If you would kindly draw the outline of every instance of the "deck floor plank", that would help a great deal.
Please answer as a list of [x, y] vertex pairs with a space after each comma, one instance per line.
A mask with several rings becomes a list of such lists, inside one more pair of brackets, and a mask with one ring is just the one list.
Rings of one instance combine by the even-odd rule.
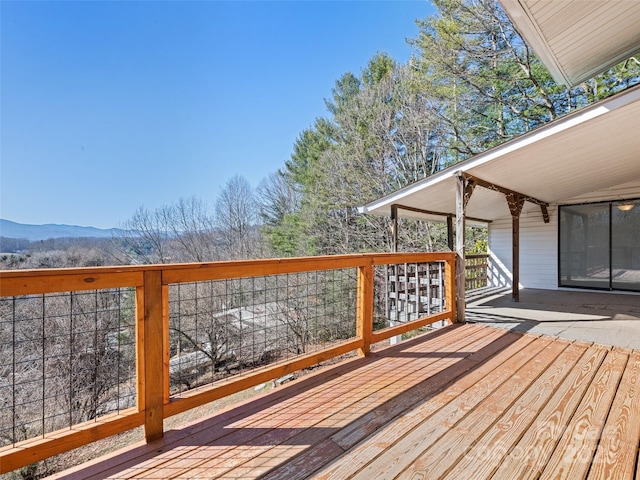
[[[464, 374], [475, 368], [483, 368], [483, 363], [494, 359], [493, 354], [519, 341], [523, 344], [530, 342], [535, 337], [527, 336], [513, 337], [514, 333], [502, 336], [491, 343], [489, 348], [480, 350], [461, 362], [446, 370], [438, 373], [397, 397], [358, 419], [347, 427], [331, 437], [331, 441], [337, 443], [345, 452], [373, 433], [379, 436], [394, 438], [400, 433], [396, 431], [386, 432], [386, 425], [401, 414], [397, 422], [390, 423], [389, 426], [398, 426], [400, 430], [406, 429], [405, 425], [420, 422], [426, 414], [426, 410], [436, 409], [438, 405], [445, 406], [452, 397], [438, 392], [453, 381], [458, 386], [462, 385], [467, 378]], [[265, 477], [268, 480], [309, 478], [315, 471], [309, 462], [316, 457], [316, 452], [309, 450], [308, 452]], [[315, 473], [314, 478], [347, 478], [356, 464], [362, 463], [369, 451], [356, 451], [337, 463], [338, 470], [332, 469], [323, 474]], [[482, 369], [481, 376], [488, 374], [497, 367], [497, 362]], [[511, 350], [514, 353], [520, 350], [521, 344]], [[377, 440], [366, 443], [380, 445], [381, 441]], [[347, 472], [340, 472], [340, 466], [344, 466]], [[418, 415], [413, 413], [419, 410]]]
[[587, 346], [587, 350], [577, 365], [570, 373], [565, 381], [541, 411], [531, 427], [509, 453], [492, 477], [495, 480], [511, 480], [515, 478], [522, 480], [536, 479], [546, 465], [569, 422], [598, 370], [608, 350], [598, 346]]
[[613, 399], [628, 359], [628, 353], [618, 348], [613, 348], [607, 355], [564, 433], [551, 458], [542, 472], [540, 479], [582, 479], [586, 477], [606, 419], [610, 410]]
[[426, 336], [373, 352], [368, 357], [350, 360], [312, 374], [224, 410], [208, 418], [166, 433], [158, 442], [136, 445], [51, 477], [59, 479], [117, 478], [174, 479], [198, 478], [290, 480], [303, 479], [466, 478], [481, 479], [534, 478], [626, 478], [639, 480], [640, 410], [640, 352], [509, 331], [486, 326], [466, 324], [446, 327]]
[[613, 403], [598, 446], [589, 474], [588, 479], [593, 480], [604, 478], [627, 479], [632, 480], [636, 465], [636, 458], [638, 454], [640, 430], [640, 354], [634, 354], [630, 358]]
[[556, 340], [551, 342], [516, 372], [514, 372], [510, 379], [484, 399], [458, 423], [450, 427], [444, 435], [433, 445], [419, 454], [396, 478], [414, 478], [419, 475], [424, 475], [428, 478], [439, 478], [447, 473], [466, 453], [471, 446], [490, 428], [496, 423], [497, 418], [509, 408], [520, 396], [548, 367], [567, 346], [569, 342]]
[[[154, 474], [165, 464], [171, 474], [178, 474], [181, 463], [185, 469], [194, 468], [198, 464], [222, 454], [232, 455], [224, 445], [242, 445], [241, 441], [249, 441], [248, 437], [240, 438], [233, 435], [252, 435], [251, 431], [242, 432], [241, 428], [250, 429], [255, 423], [263, 426], [268, 423], [279, 427], [274, 420], [280, 411], [286, 411], [300, 407], [310, 410], [317, 404], [322, 404], [320, 397], [328, 392], [339, 398], [346, 391], [355, 391], [368, 381], [359, 372], [372, 364], [380, 364], [374, 356], [367, 360], [352, 362], [354, 367], [321, 383], [307, 386], [305, 381], [288, 385], [284, 388], [269, 392], [268, 397], [276, 397], [262, 405], [256, 402], [250, 402], [251, 409], [243, 409], [240, 415], [222, 415], [220, 421], [209, 422], [206, 428], [200, 428], [197, 422], [191, 426], [187, 427], [185, 437], [159, 454], [152, 451], [148, 454], [145, 462], [139, 464], [130, 472], [131, 476], [121, 473], [121, 466], [112, 469], [119, 479], [134, 478], [144, 478], [144, 470]], [[479, 326], [472, 331], [463, 332], [455, 328], [445, 332], [439, 332], [423, 346], [409, 344], [406, 349], [409, 353], [416, 348], [426, 348], [439, 351], [444, 347], [450, 348], [460, 342], [466, 345], [475, 338], [480, 337], [486, 327]], [[407, 368], [405, 360], [390, 358], [382, 370], [393, 370], [394, 365]], [[203, 460], [199, 451], [201, 445], [217, 442], [221, 445], [219, 449], [207, 448], [207, 457]], [[176, 447], [181, 453], [176, 460]], [[253, 434], [259, 433], [253, 429]], [[185, 444], [190, 446], [184, 449]]]
[[[495, 332], [480, 330], [475, 334], [463, 337], [447, 346], [448, 350], [441, 355], [431, 356], [425, 358], [421, 355], [411, 356], [395, 369], [368, 368], [364, 371], [359, 372], [358, 380], [363, 383], [360, 387], [338, 395], [332, 388], [331, 392], [336, 396], [330, 401], [326, 398], [305, 415], [296, 415], [295, 419], [303, 423], [305, 427], [284, 441], [312, 449], [332, 434], [334, 430], [354, 421], [368, 411], [374, 411], [386, 401], [397, 396], [399, 392], [446, 368], [452, 363], [458, 363], [482, 345], [486, 344], [496, 337]], [[256, 474], [261, 471], [258, 465], [270, 459], [269, 445], [276, 445], [284, 442], [268, 440], [263, 449], [255, 448], [241, 456], [236, 456], [223, 464], [217, 459], [211, 459], [195, 468], [191, 468], [188, 473], [192, 475], [200, 475], [216, 473], [223, 477], [226, 471], [238, 468], [245, 462], [254, 467]], [[279, 458], [283, 464], [298, 453], [294, 448], [282, 450]], [[289, 428], [297, 423], [286, 422], [280, 425], [280, 431]], [[423, 363], [419, 369], [411, 365], [416, 362]], [[409, 352], [421, 353], [410, 349]]]
[[[288, 437], [300, 432], [287, 428], [287, 421], [293, 418], [301, 419], [312, 427], [314, 410], [331, 408], [333, 400], [339, 399], [343, 402], [361, 400], [388, 383], [393, 383], [407, 375], [422, 375], [412, 364], [422, 359], [421, 367], [426, 368], [447, 355], [424, 357], [409, 355], [417, 349], [441, 351], [445, 347], [453, 352], [478, 342], [482, 343], [488, 333], [496, 334], [482, 325], [477, 328], [464, 332], [453, 329], [445, 335], [441, 335], [426, 343], [409, 344], [404, 351], [409, 357], [387, 357], [383, 365], [367, 363], [356, 369], [308, 391], [302, 391], [264, 409], [256, 411], [233, 422], [218, 425], [217, 437], [208, 432], [200, 432], [189, 439], [190, 443], [199, 447], [182, 450], [178, 459], [170, 451], [146, 463], [147, 474], [138, 470], [135, 474], [135, 478], [146, 478], [146, 474], [168, 478], [190, 473], [195, 474], [202, 470], [207, 470], [210, 476], [215, 472], [220, 475], [247, 460], [268, 450], [270, 445], [278, 444], [265, 436], [261, 442], [260, 437], [270, 432], [269, 428], [276, 429], [276, 434], [281, 435], [281, 441], [289, 441]], [[239, 446], [250, 444], [252, 448], [248, 449]]]
[[[360, 475], [365, 476], [372, 472], [382, 477], [393, 465], [399, 463], [409, 451], [413, 451], [421, 444], [428, 446], [442, 435], [471, 409], [492, 391], [504, 383], [509, 377], [512, 371], [517, 370], [547, 344], [543, 342], [531, 343], [535, 337], [527, 335], [521, 337], [508, 348], [495, 355], [485, 364], [456, 381], [432, 398], [424, 401], [417, 407], [404, 415], [349, 452], [341, 461], [317, 474], [316, 478], [328, 479], [341, 478], [350, 478], [355, 470], [367, 466]], [[376, 458], [376, 461], [383, 453], [385, 458], [372, 468], [367, 465]], [[496, 368], [501, 364], [506, 365], [504, 369]], [[482, 383], [478, 383], [482, 379], [486, 380]]]
[[552, 396], [579, 361], [587, 349], [586, 347], [572, 344], [559, 355], [555, 360], [536, 380], [504, 414], [498, 418], [494, 428], [488, 430], [482, 438], [466, 452], [464, 456], [444, 478], [452, 479], [469, 478], [487, 478], [491, 477], [507, 454], [531, 426], [540, 409], [544, 407]]

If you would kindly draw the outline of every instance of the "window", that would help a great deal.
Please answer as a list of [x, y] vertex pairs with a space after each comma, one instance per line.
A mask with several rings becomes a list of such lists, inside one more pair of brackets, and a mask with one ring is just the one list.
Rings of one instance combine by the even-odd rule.
[[559, 229], [559, 286], [640, 291], [640, 200], [636, 200], [560, 206]]

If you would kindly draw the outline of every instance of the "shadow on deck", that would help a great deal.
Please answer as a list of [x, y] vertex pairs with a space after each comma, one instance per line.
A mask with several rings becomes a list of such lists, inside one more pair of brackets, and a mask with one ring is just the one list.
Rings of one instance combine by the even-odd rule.
[[482, 289], [470, 292], [466, 312], [466, 320], [518, 331], [557, 336], [570, 339], [589, 341], [622, 347], [640, 349], [640, 295], [607, 292], [525, 289], [520, 290], [520, 302], [512, 302], [510, 291], [496, 289]]
[[180, 429], [167, 432], [162, 440], [148, 444], [138, 444], [52, 478], [160, 478], [301, 479], [448, 478], [499, 479], [554, 477], [561, 472], [567, 478], [634, 478], [638, 471], [638, 447], [640, 439], [639, 381], [640, 375], [640, 352], [551, 337], [527, 334], [476, 324], [448, 326], [429, 334], [320, 371]]

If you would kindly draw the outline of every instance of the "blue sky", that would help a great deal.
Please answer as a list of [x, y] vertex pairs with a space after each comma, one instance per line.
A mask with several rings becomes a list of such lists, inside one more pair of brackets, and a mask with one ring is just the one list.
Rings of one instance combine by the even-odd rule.
[[359, 73], [375, 52], [386, 52], [403, 63], [412, 53], [405, 40], [418, 35], [415, 19], [430, 15], [434, 8], [425, 1], [236, 1], [62, 1], [40, 2], [1, 0], [0, 5], [0, 189], [0, 217], [22, 223], [59, 223], [107, 228], [122, 225], [140, 205], [153, 209], [193, 195], [212, 205], [227, 181], [236, 173], [243, 176], [254, 186], [285, 163], [300, 132], [312, 125], [316, 117], [325, 115], [324, 98], [330, 97], [335, 80], [348, 71]]

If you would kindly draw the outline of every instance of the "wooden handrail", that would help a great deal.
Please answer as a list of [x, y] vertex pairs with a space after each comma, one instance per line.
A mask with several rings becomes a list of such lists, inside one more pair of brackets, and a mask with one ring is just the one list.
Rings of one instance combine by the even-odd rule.
[[[362, 355], [368, 354], [371, 344], [440, 320], [456, 321], [455, 288], [455, 252], [439, 252], [435, 253], [386, 253], [200, 263], [57, 269], [0, 271], [0, 297], [8, 297], [117, 288], [133, 288], [136, 294], [136, 342], [137, 408], [105, 416], [90, 422], [47, 434], [39, 438], [0, 448], [0, 475], [15, 469], [80, 446], [143, 425], [146, 439], [150, 441], [163, 436], [163, 422], [165, 418], [290, 373], [355, 350]], [[354, 267], [357, 271], [356, 337], [325, 349], [264, 367], [217, 382], [205, 389], [187, 392], [173, 397], [169, 396], [169, 284], [341, 269]], [[379, 265], [444, 262], [446, 301], [445, 311], [396, 326], [373, 332], [374, 268]]]

